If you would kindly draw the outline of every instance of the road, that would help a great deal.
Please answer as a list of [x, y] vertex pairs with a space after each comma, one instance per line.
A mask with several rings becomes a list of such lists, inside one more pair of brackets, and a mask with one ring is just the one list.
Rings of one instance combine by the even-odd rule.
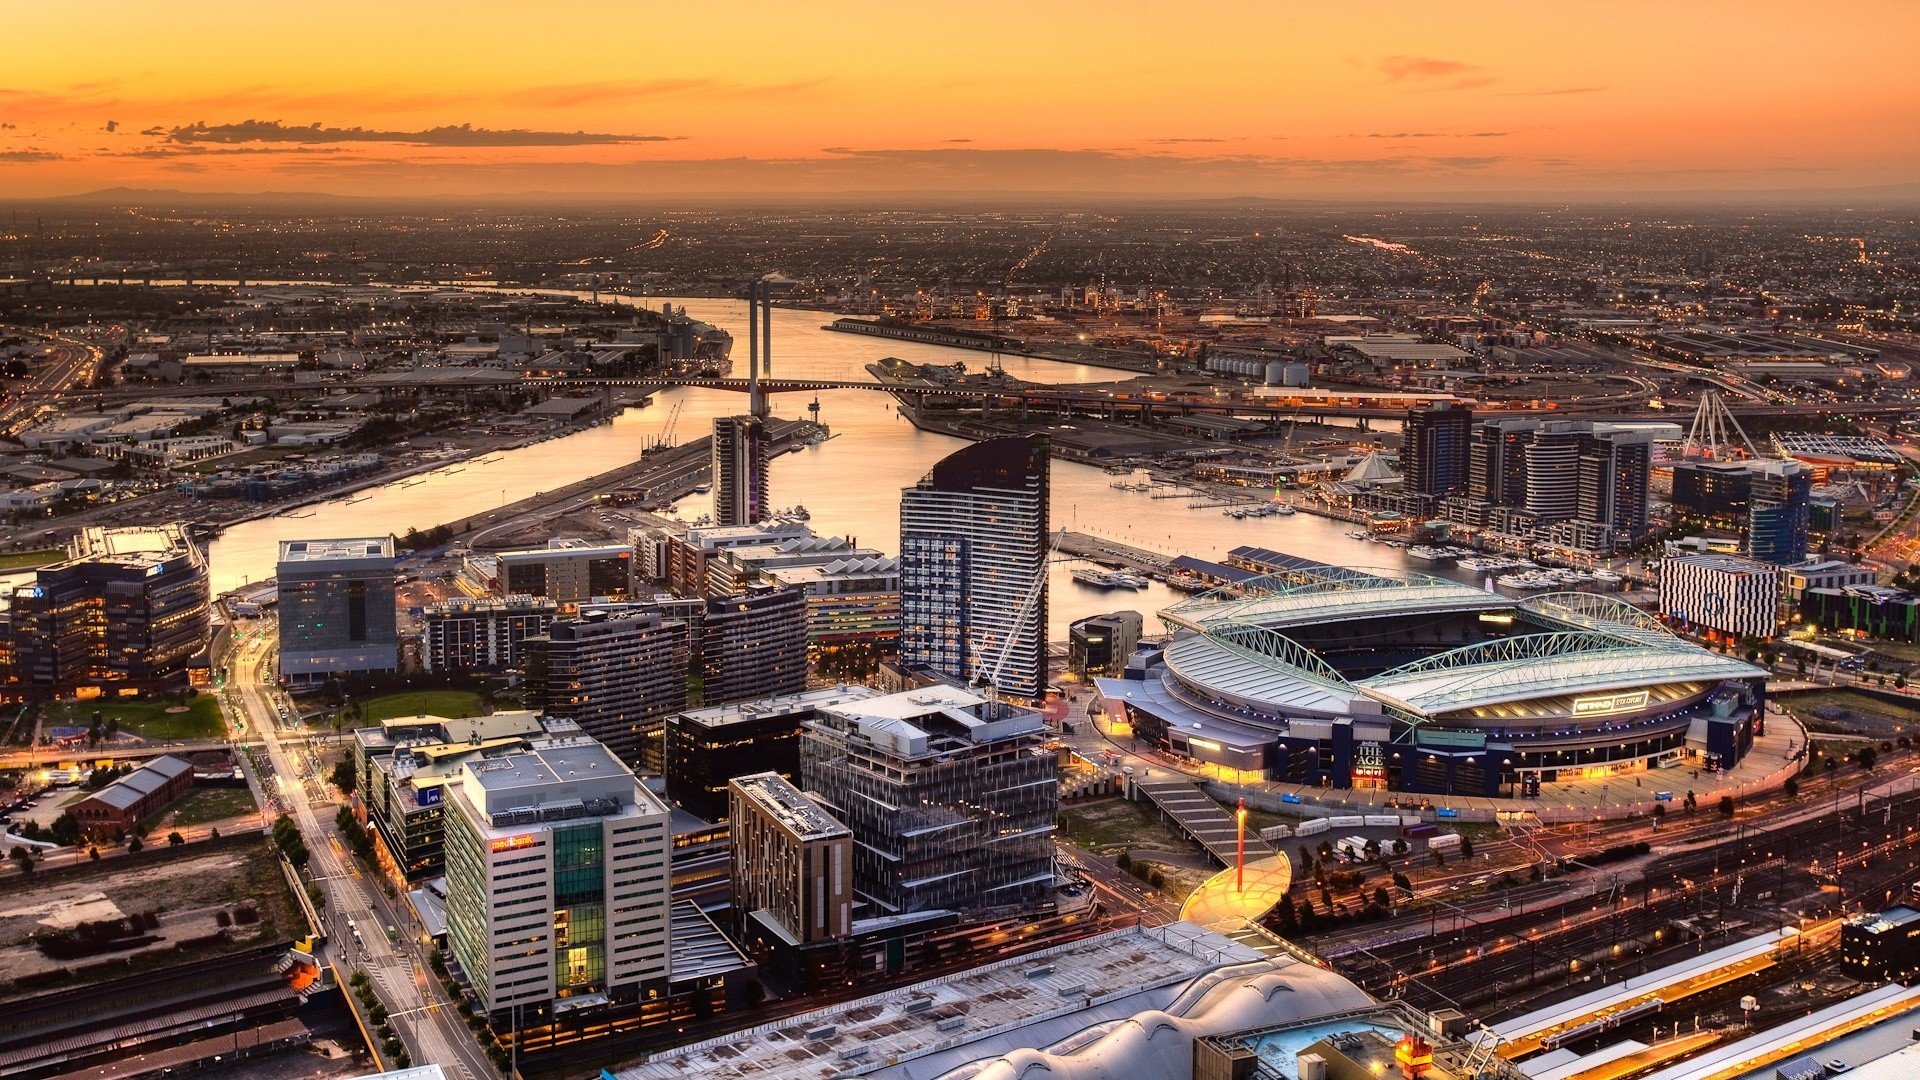
[[0, 433], [10, 437], [43, 417], [58, 411], [60, 398], [72, 392], [91, 386], [103, 357], [101, 350], [83, 339], [61, 334], [40, 334], [53, 348], [52, 358], [38, 369], [26, 384], [15, 391], [5, 407], [0, 409]]
[[[245, 733], [264, 754], [270, 770], [258, 777], [266, 795], [294, 818], [312, 853], [308, 874], [322, 885], [327, 900], [323, 915], [331, 933], [321, 956], [344, 975], [357, 968], [366, 972], [415, 1064], [438, 1063], [457, 1080], [485, 1080], [497, 1074], [457, 1011], [442, 996], [423, 959], [405, 945], [412, 917], [388, 902], [379, 879], [362, 872], [354, 862], [333, 821], [332, 807], [325, 804], [327, 785], [315, 766], [318, 759], [303, 746], [308, 734], [297, 728], [297, 720], [282, 721], [281, 708], [295, 716], [283, 694], [273, 685], [271, 665], [278, 638], [270, 622], [236, 646], [231, 663], [231, 679], [226, 690], [230, 715], [245, 724]], [[386, 927], [400, 929], [400, 941], [389, 941]]]

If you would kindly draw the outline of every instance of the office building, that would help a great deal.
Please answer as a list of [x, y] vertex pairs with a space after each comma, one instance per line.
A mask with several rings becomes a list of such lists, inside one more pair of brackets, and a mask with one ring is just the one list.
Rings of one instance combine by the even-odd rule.
[[720, 703], [798, 693], [806, 688], [808, 669], [807, 651], [808, 613], [805, 594], [801, 589], [755, 584], [737, 595], [709, 597], [701, 627], [700, 661], [702, 702]]
[[1901, 906], [1880, 912], [1859, 914], [1847, 918], [1841, 925], [1841, 963], [1847, 976], [1866, 984], [1890, 980], [1910, 985], [1920, 973], [1920, 911]]
[[731, 875], [734, 915], [743, 937], [750, 940], [756, 933], [771, 933], [786, 942], [801, 945], [849, 935], [852, 925], [852, 833], [782, 776], [769, 772], [736, 777], [729, 783], [729, 820], [732, 834]]
[[1807, 591], [1817, 589], [1839, 590], [1851, 586], [1873, 586], [1878, 578], [1874, 570], [1840, 560], [1820, 559], [1809, 559], [1781, 568], [1787, 601], [1798, 602]]
[[1059, 803], [1056, 759], [1042, 750], [1047, 732], [1040, 714], [943, 684], [824, 707], [807, 723], [801, 738], [801, 787], [853, 833], [855, 898], [864, 918], [933, 910], [995, 907], [1035, 902], [1050, 893], [1053, 877], [1053, 834]]
[[699, 596], [725, 590], [726, 579], [710, 580], [710, 567], [726, 552], [737, 549], [763, 551], [790, 541], [809, 542], [817, 539], [808, 526], [798, 521], [780, 520], [733, 526], [698, 526], [670, 531], [660, 530], [657, 543], [663, 548], [664, 582], [671, 591], [681, 596]]
[[1536, 420], [1524, 419], [1486, 420], [1472, 429], [1469, 449], [1468, 494], [1470, 498], [1499, 506], [1519, 506], [1524, 504], [1526, 493], [1526, 452]]
[[1725, 638], [1772, 637], [1778, 625], [1781, 592], [1780, 567], [1769, 563], [1719, 553], [1668, 557], [1661, 561], [1660, 613], [1672, 621]]
[[765, 520], [770, 509], [768, 501], [769, 440], [764, 421], [756, 416], [715, 417], [711, 445], [712, 458], [713, 520], [720, 527], [749, 525]]
[[460, 783], [446, 788], [447, 923], [450, 946], [486, 1015], [503, 1020], [517, 1007], [559, 1013], [575, 1006], [635, 1003], [648, 993], [666, 993], [671, 975], [668, 811], [607, 748], [587, 738], [541, 740], [522, 752], [463, 764]]
[[537, 739], [581, 735], [579, 727], [568, 720], [544, 718], [532, 711], [509, 711], [462, 719], [428, 716], [397, 718], [353, 731], [353, 758], [357, 782], [356, 793], [376, 843], [376, 859], [394, 875], [412, 882], [440, 875], [444, 867], [444, 797], [447, 785], [459, 783], [464, 763], [522, 751]]
[[399, 667], [395, 580], [395, 548], [391, 537], [284, 541], [280, 545], [277, 575], [281, 675], [290, 681], [309, 682], [342, 675], [391, 673]]
[[1913, 643], [1920, 642], [1920, 598], [1905, 590], [1868, 583], [1806, 589], [1797, 597], [1797, 609], [1803, 622], [1826, 631], [1852, 631], [1883, 640]]
[[1548, 522], [1576, 517], [1579, 506], [1579, 462], [1581, 447], [1581, 433], [1569, 422], [1549, 422], [1536, 425], [1524, 450], [1525, 488], [1524, 508], [1538, 520]]
[[988, 677], [1006, 694], [1034, 699], [1044, 694], [1046, 669], [1049, 449], [1045, 436], [995, 438], [963, 448], [937, 463], [918, 484], [903, 491], [901, 505], [901, 662], [965, 680]]
[[1408, 412], [1403, 428], [1404, 436], [1401, 454], [1401, 468], [1405, 490], [1435, 497], [1465, 494], [1467, 490], [1473, 413], [1470, 409], [1456, 403], [1441, 402]]
[[1723, 525], [1744, 525], [1747, 519], [1752, 490], [1753, 473], [1746, 462], [1699, 462], [1680, 462], [1673, 466], [1671, 500], [1676, 517]]
[[206, 649], [212, 621], [206, 557], [179, 524], [151, 527], [85, 527], [70, 541], [66, 559], [35, 571], [32, 582], [14, 589], [11, 612], [13, 671], [19, 682], [63, 690], [85, 685], [126, 682], [162, 685], [182, 678], [189, 663]]
[[887, 654], [897, 648], [900, 623], [898, 561], [844, 538], [817, 536], [803, 523], [783, 520], [736, 527], [694, 527], [674, 536], [655, 529], [635, 543], [660, 564], [660, 580], [683, 597], [738, 594], [756, 582], [801, 588], [806, 594], [809, 654], [830, 664], [837, 653], [860, 648]]
[[551, 539], [545, 547], [502, 552], [497, 556], [500, 584], [506, 595], [542, 596], [564, 606], [595, 598], [622, 600], [632, 596], [632, 547], [625, 544], [594, 545], [578, 539]]
[[498, 670], [521, 667], [524, 662], [524, 641], [547, 633], [558, 613], [558, 604], [550, 598], [525, 595], [510, 595], [501, 597], [459, 597], [426, 605], [421, 616], [420, 637], [422, 668], [431, 673], [464, 670]]
[[1082, 678], [1117, 675], [1140, 643], [1143, 621], [1139, 612], [1121, 611], [1079, 620], [1070, 625], [1069, 636], [1068, 670]]
[[1609, 552], [1640, 539], [1648, 527], [1653, 440], [1667, 434], [1671, 425], [1624, 424], [1527, 418], [1488, 420], [1470, 428], [1464, 497], [1447, 497], [1440, 511], [1451, 521], [1582, 550]]
[[1646, 429], [1615, 428], [1595, 423], [1579, 436], [1576, 519], [1612, 529], [1615, 543], [1605, 548], [1639, 539], [1649, 525], [1649, 490], [1652, 468], [1652, 433]]
[[1784, 565], [1802, 562], [1807, 558], [1811, 493], [1811, 473], [1805, 465], [1796, 461], [1765, 460], [1750, 463], [1751, 484], [1746, 535], [1746, 553], [1754, 559]]
[[624, 760], [657, 772], [659, 765], [659, 735], [665, 716], [686, 707], [688, 658], [685, 625], [664, 619], [658, 611], [632, 610], [615, 613], [593, 609], [579, 618], [554, 621], [547, 635], [526, 639], [529, 702], [538, 702], [548, 716], [570, 719]]
[[877, 697], [881, 692], [865, 686], [848, 685], [680, 712], [667, 719], [665, 728], [664, 771], [667, 797], [675, 805], [707, 821], [717, 821], [728, 813], [727, 783], [735, 777], [756, 773], [772, 773], [794, 781], [800, 776], [800, 736], [807, 722], [815, 718], [820, 709]]

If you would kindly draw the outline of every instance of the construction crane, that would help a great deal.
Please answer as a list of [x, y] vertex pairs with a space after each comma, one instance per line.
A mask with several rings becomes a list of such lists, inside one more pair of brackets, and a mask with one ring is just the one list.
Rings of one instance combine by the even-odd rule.
[[1009, 633], [997, 659], [990, 668], [986, 666], [984, 657], [976, 653], [976, 659], [981, 669], [976, 678], [976, 685], [984, 685], [990, 703], [996, 707], [1000, 701], [999, 685], [1016, 643], [1018, 629], [1032, 613], [1047, 585], [1047, 568], [1055, 561], [1067, 530], [1063, 527], [1054, 534], [1035, 581], [1028, 591], [1013, 621], [1014, 633]]
[[655, 437], [649, 451], [661, 451], [672, 448], [674, 444], [674, 436], [678, 418], [683, 407], [684, 401], [676, 401], [659, 435]]

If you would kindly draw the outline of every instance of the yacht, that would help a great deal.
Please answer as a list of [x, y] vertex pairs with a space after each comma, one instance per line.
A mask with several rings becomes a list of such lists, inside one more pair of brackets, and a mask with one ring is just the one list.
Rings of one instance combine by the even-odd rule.
[[1413, 545], [1406, 550], [1411, 558], [1427, 562], [1436, 563], [1450, 560], [1455, 557], [1451, 552], [1441, 549], [1425, 545]]
[[1297, 512], [1294, 506], [1284, 503], [1272, 504], [1274, 508], [1272, 512], [1279, 516], [1289, 516], [1293, 515]]

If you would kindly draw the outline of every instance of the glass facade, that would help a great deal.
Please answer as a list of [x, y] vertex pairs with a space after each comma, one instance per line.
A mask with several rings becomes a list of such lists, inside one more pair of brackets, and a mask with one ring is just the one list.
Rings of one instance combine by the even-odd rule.
[[606, 985], [605, 924], [605, 845], [601, 827], [595, 824], [553, 830], [554, 860], [553, 864], [555, 985], [560, 995], [597, 990]]

